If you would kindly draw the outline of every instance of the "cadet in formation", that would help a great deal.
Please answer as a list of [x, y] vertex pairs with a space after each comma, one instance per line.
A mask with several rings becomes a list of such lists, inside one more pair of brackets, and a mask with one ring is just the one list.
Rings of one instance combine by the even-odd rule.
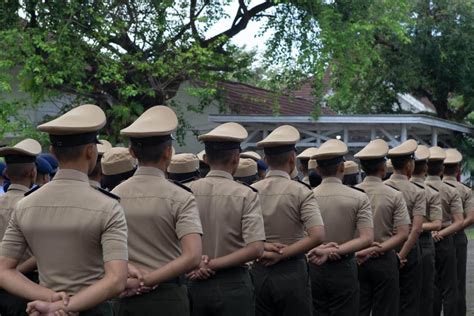
[[265, 155], [265, 160], [269, 168], [266, 177], [252, 186], [258, 191], [264, 221], [266, 240], [264, 253], [252, 267], [252, 278], [255, 286], [256, 302], [256, 315], [312, 315], [312, 302], [307, 263], [305, 255], [309, 250], [320, 245], [324, 240], [324, 229], [320, 211], [310, 186], [303, 182], [291, 181], [290, 174], [294, 169], [296, 164], [295, 144], [299, 141], [300, 137], [298, 130], [291, 126], [285, 125], [277, 128], [264, 139], [257, 143], [257, 147], [263, 148]]
[[357, 186], [369, 196], [374, 223], [374, 245], [355, 253], [359, 266], [360, 300], [359, 315], [387, 316], [391, 315], [395, 316], [399, 315], [399, 266], [395, 249], [401, 246], [408, 239], [410, 219], [406, 204], [400, 191], [384, 184], [382, 180], [386, 172], [386, 158], [389, 148], [387, 143], [381, 139], [372, 141], [362, 150], [355, 154], [355, 158], [359, 159], [366, 176], [363, 182]]
[[[75, 108], [54, 120], [39, 126], [39, 130], [49, 133], [53, 153], [59, 161], [59, 169], [54, 179], [50, 182], [32, 192], [18, 202], [11, 217], [0, 248], [0, 282], [3, 289], [34, 302], [28, 303], [28, 312], [51, 313], [61, 310], [68, 312], [81, 312], [81, 315], [112, 315], [112, 309], [107, 300], [117, 296], [125, 289], [127, 274], [127, 227], [123, 211], [116, 196], [92, 187], [89, 183], [88, 175], [94, 168], [97, 161], [97, 133], [105, 124], [105, 114], [99, 107], [92, 105], [84, 105]], [[37, 260], [40, 284], [36, 284], [23, 276], [16, 268], [28, 247]], [[65, 294], [72, 295], [68, 302]]]

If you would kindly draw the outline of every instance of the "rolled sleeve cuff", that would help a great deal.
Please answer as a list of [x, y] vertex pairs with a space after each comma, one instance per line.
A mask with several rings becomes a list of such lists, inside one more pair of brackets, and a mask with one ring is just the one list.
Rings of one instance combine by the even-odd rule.
[[178, 239], [182, 239], [185, 236], [191, 234], [198, 234], [202, 236], [203, 235], [203, 231], [201, 227], [188, 227], [190, 228], [179, 230], [181, 231], [177, 232]]
[[266, 239], [265, 235], [254, 235], [256, 236], [252, 236], [245, 239], [245, 244], [248, 245], [251, 243], [259, 241], [265, 241]]

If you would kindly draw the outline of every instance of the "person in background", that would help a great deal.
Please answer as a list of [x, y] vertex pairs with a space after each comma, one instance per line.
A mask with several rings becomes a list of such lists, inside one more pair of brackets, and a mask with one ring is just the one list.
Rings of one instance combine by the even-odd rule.
[[245, 183], [245, 184], [250, 185], [256, 182], [258, 176], [257, 163], [255, 160], [248, 158], [240, 158], [239, 161], [239, 165], [236, 171], [233, 176], [234, 176], [234, 180]]
[[101, 186], [106, 190], [111, 191], [118, 185], [132, 176], [136, 171], [138, 162], [130, 153], [128, 148], [120, 147], [113, 147], [104, 153], [101, 159], [101, 169], [103, 174]]
[[350, 161], [344, 161], [344, 169], [345, 167], [344, 173], [343, 184], [351, 186], [357, 185], [360, 181], [360, 171], [359, 166], [356, 162], [348, 160]]
[[89, 178], [91, 186], [98, 188], [102, 188], [101, 184], [102, 182], [103, 175], [101, 165], [101, 161], [102, 157], [106, 151], [110, 150], [112, 147], [111, 143], [106, 140], [99, 140], [100, 143], [97, 146], [98, 153], [97, 162], [94, 169], [92, 171], [89, 175]]
[[200, 177], [205, 177], [209, 171], [210, 169], [209, 165], [207, 162], [205, 151], [206, 150], [203, 150], [196, 155], [198, 157], [199, 161], [199, 171]]
[[311, 157], [316, 153], [317, 149], [316, 147], [311, 147], [306, 149], [298, 155], [297, 156], [298, 162], [299, 160], [299, 165], [298, 169], [300, 173], [301, 173], [303, 177], [301, 181], [309, 185], [309, 168], [308, 163]]
[[194, 181], [200, 178], [200, 173], [199, 169], [200, 167], [200, 163], [199, 158], [195, 155], [191, 153], [183, 153], [179, 154], [175, 154], [172, 158], [167, 170], [169, 179], [178, 182], [182, 184], [186, 184], [192, 181]]
[[6, 165], [4, 162], [0, 161], [0, 195], [4, 194], [5, 192], [4, 188], [5, 180], [4, 172]]
[[52, 154], [48, 153], [43, 153], [38, 156], [40, 157], [48, 161], [48, 162], [52, 168], [52, 171], [50, 175], [50, 179], [52, 179], [55, 175], [58, 169], [58, 161]]
[[49, 182], [50, 180], [50, 175], [53, 171], [52, 167], [47, 160], [41, 157], [42, 156], [37, 156], [36, 159], [37, 177], [35, 183], [37, 186], [41, 186]]

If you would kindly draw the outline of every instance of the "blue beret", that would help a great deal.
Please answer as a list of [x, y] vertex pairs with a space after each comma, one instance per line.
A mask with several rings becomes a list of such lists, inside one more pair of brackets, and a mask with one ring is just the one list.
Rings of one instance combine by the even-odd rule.
[[58, 166], [58, 162], [56, 158], [51, 154], [45, 153], [46, 154], [41, 154], [38, 156], [44, 159], [49, 163], [52, 169], [52, 172], [50, 173], [56, 173], [57, 171]]
[[6, 166], [7, 165], [3, 162], [0, 162], [0, 176], [3, 176]]
[[36, 165], [37, 171], [38, 173], [47, 174], [51, 174], [53, 171], [53, 169], [49, 162], [45, 159], [39, 156], [37, 156], [36, 161]]
[[267, 170], [268, 167], [267, 166], [264, 161], [260, 159], [260, 160], [257, 161], [257, 164], [258, 170]]

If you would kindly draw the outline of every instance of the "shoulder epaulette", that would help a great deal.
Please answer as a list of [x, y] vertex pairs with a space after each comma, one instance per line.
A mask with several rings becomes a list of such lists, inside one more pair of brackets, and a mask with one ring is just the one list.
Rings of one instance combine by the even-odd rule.
[[410, 182], [413, 184], [422, 189], [425, 189], [425, 187], [420, 184], [415, 182]]
[[298, 182], [302, 184], [309, 189], [312, 190], [312, 187], [306, 183], [298, 179], [299, 180], [295, 180]]
[[191, 189], [183, 184], [177, 181], [169, 179], [170, 182], [174, 184], [191, 193], [193, 193]]
[[24, 196], [27, 196], [34, 192], [40, 188], [40, 186], [37, 186], [31, 189], [25, 193], [24, 192]]
[[236, 181], [236, 182], [245, 186], [249, 188], [256, 193], [258, 193], [258, 190], [252, 186], [244, 182], [238, 181]]
[[120, 202], [120, 197], [106, 190], [99, 187], [91, 187], [93, 188], [107, 196], [112, 198]]
[[392, 188], [393, 189], [397, 190], [395, 191], [401, 191], [399, 189], [394, 186], [393, 186], [389, 184], [386, 183], [384, 184]]
[[440, 191], [431, 185], [429, 184], [426, 185], [435, 191], [438, 192]]
[[456, 188], [456, 186], [452, 184], [447, 182], [442, 182], [454, 188]]
[[361, 192], [366, 193], [365, 190], [362, 189], [355, 186], [348, 186], [350, 187]]

